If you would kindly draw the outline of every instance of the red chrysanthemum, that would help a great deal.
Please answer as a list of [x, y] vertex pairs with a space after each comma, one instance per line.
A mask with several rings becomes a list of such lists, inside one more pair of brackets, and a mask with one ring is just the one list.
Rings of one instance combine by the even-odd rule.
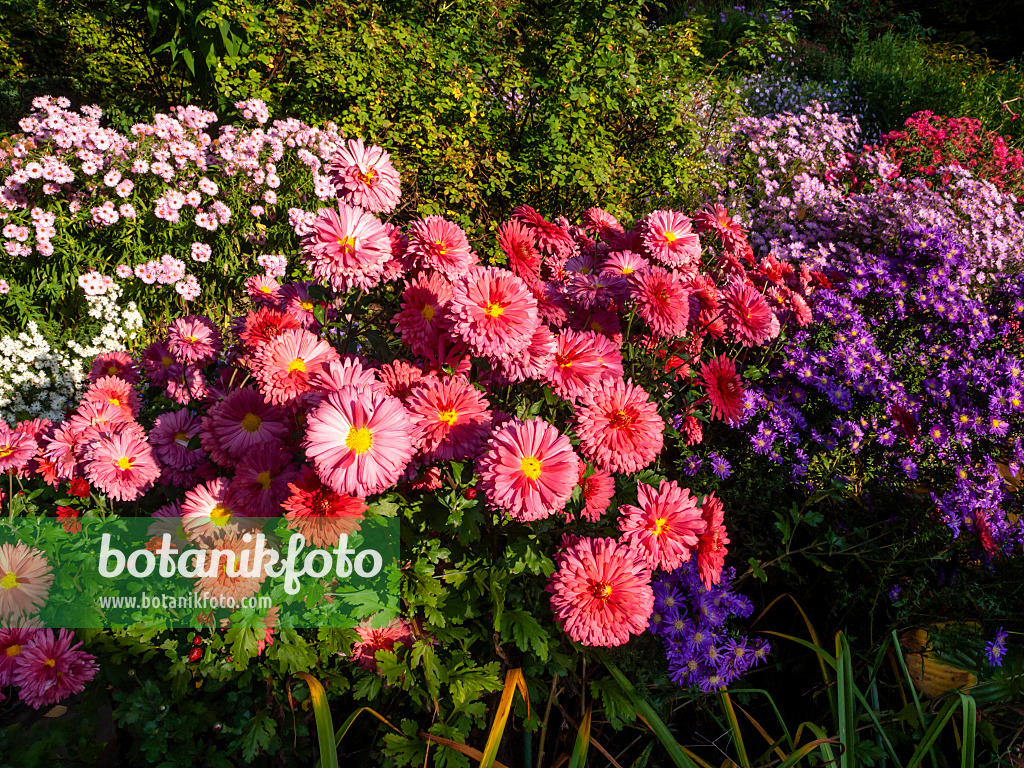
[[372, 619], [366, 619], [357, 626], [355, 630], [360, 639], [353, 646], [351, 659], [363, 669], [376, 672], [377, 664], [375, 657], [376, 652], [381, 650], [393, 653], [397, 644], [411, 645], [412, 639], [409, 623], [402, 619], [395, 618], [384, 627], [374, 628], [371, 624]]
[[356, 287], [367, 291], [379, 284], [383, 276], [384, 265], [391, 257], [391, 243], [383, 224], [376, 218], [361, 208], [339, 202], [338, 209], [325, 209], [320, 211], [312, 226], [312, 231], [303, 239], [301, 258], [316, 279], [327, 283], [338, 292], [344, 292]]
[[528, 345], [539, 322], [536, 300], [525, 282], [508, 271], [493, 267], [481, 267], [473, 270], [455, 283], [449, 307], [452, 323], [452, 332], [465, 342], [473, 354], [480, 356], [507, 357], [520, 351]]
[[534, 239], [530, 229], [518, 220], [513, 219], [503, 225], [499, 231], [499, 245], [506, 256], [509, 268], [514, 273], [531, 285], [540, 280], [541, 256], [534, 246]]
[[693, 221], [699, 232], [715, 232], [725, 247], [732, 249], [745, 240], [744, 234], [741, 225], [730, 217], [726, 209], [720, 203], [716, 203], [694, 214]]
[[243, 326], [237, 333], [248, 355], [255, 355], [262, 346], [278, 336], [285, 331], [297, 329], [302, 327], [299, 321], [292, 315], [270, 307], [262, 307], [248, 313], [244, 318]]
[[413, 441], [425, 461], [443, 460], [447, 461], [473, 458], [479, 452], [490, 433], [492, 419], [486, 398], [463, 376], [454, 376], [449, 378], [428, 377], [414, 388], [406, 403], [413, 430]]
[[607, 242], [613, 237], [620, 234], [624, 231], [622, 226], [614, 216], [600, 208], [595, 207], [586, 210], [581, 217], [582, 223], [586, 226], [593, 229], [599, 238]]
[[389, 213], [395, 209], [401, 196], [400, 175], [393, 165], [388, 152], [376, 145], [366, 146], [360, 138], [348, 140], [336, 153], [327, 168], [328, 175], [338, 191], [338, 197], [345, 202], [375, 213]]
[[649, 485], [638, 482], [638, 506], [620, 505], [619, 530], [623, 532], [622, 540], [633, 548], [649, 568], [671, 571], [688, 561], [706, 527], [695, 497], [690, 496], [689, 489], [682, 488], [674, 481], [662, 480], [657, 491]]
[[290, 521], [288, 527], [301, 533], [310, 545], [322, 548], [338, 546], [340, 534], [348, 535], [357, 530], [367, 508], [364, 500], [356, 496], [338, 493], [323, 484], [317, 474], [303, 466], [300, 478], [288, 485], [290, 493], [283, 503], [286, 518]]
[[689, 293], [683, 281], [676, 275], [659, 267], [655, 267], [644, 273], [638, 273], [631, 278], [633, 299], [638, 313], [657, 336], [667, 339], [686, 335], [690, 315]]
[[647, 392], [630, 381], [615, 380], [601, 385], [585, 395], [583, 407], [577, 413], [576, 432], [580, 439], [580, 452], [598, 467], [610, 472], [623, 473], [636, 472], [652, 463], [662, 450], [664, 423]]
[[378, 375], [380, 382], [374, 389], [381, 394], [394, 397], [404, 402], [411, 393], [412, 389], [424, 376], [423, 370], [402, 360], [397, 360], [392, 363], [383, 365], [379, 370]]
[[764, 296], [752, 286], [741, 283], [734, 283], [721, 294], [720, 304], [728, 330], [732, 333], [737, 341], [744, 346], [752, 347], [762, 344], [771, 337], [773, 313]]
[[723, 354], [704, 363], [700, 370], [700, 377], [706, 387], [709, 400], [711, 404], [711, 417], [731, 421], [738, 421], [742, 414], [744, 393], [735, 364]]
[[730, 543], [724, 523], [724, 513], [721, 501], [712, 493], [705, 497], [702, 506], [702, 516], [706, 527], [705, 531], [699, 538], [697, 552], [698, 573], [706, 589], [721, 582], [721, 575], [728, 544]]

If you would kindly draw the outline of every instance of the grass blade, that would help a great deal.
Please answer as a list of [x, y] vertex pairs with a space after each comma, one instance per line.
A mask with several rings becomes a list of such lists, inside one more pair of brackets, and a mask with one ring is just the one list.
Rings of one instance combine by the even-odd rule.
[[[721, 691], [718, 695], [722, 710], [726, 718], [733, 733], [737, 755], [741, 768], [749, 768], [750, 764], [736, 715], [729, 694], [725, 691]], [[771, 743], [770, 737], [768, 742]]]
[[783, 738], [777, 740], [773, 740], [766, 730], [750, 713], [737, 703], [731, 704], [742, 713], [766, 741], [769, 745], [769, 751], [774, 750], [781, 760], [786, 759], [786, 754], [779, 746]]
[[[907, 667], [906, 662], [903, 656], [903, 649], [900, 643], [895, 628], [892, 632], [894, 654], [903, 675], [906, 679], [918, 717], [919, 729], [921, 732], [925, 731], [927, 721], [915, 685]], [[932, 758], [933, 765], [937, 766], [937, 761], [933, 753]], [[922, 664], [923, 662], [923, 652], [922, 654]]]
[[975, 745], [977, 714], [976, 702], [972, 696], [960, 693], [963, 716], [963, 743], [961, 757], [961, 768], [973, 768], [975, 759]]
[[306, 682], [310, 692], [312, 707], [314, 712], [320, 756], [320, 764], [325, 768], [338, 768], [337, 749], [334, 742], [335, 732], [325, 689], [317, 679], [305, 672], [301, 672], [297, 674]]
[[931, 747], [937, 740], [947, 722], [951, 719], [958, 703], [961, 703], [956, 699], [950, 699], [937, 715], [923, 735], [906, 767], [907, 768], [916, 768], [924, 759], [926, 754], [931, 755], [934, 761], [935, 757]]
[[[450, 739], [425, 732], [420, 732], [418, 736], [428, 742], [434, 743], [454, 750], [466, 756], [475, 761], [481, 761], [483, 757], [483, 753], [476, 749]], [[496, 768], [509, 768], [496, 760], [491, 764]]]
[[853, 763], [855, 746], [854, 697], [854, 689], [851, 654], [847, 640], [842, 632], [837, 632], [836, 639], [837, 680], [837, 704], [839, 740], [844, 748], [840, 756], [840, 768], [851, 768]]
[[569, 768], [584, 768], [590, 741], [591, 722], [592, 714], [592, 703], [587, 708], [583, 719], [577, 731], [577, 737], [569, 764]]
[[793, 739], [781, 714], [770, 694], [765, 689], [749, 688], [730, 688], [731, 693], [760, 694], [767, 698], [768, 702], [771, 707], [784, 734], [788, 746], [790, 750], [794, 749], [794, 744]]
[[481, 759], [480, 768], [491, 768], [494, 764], [496, 756], [511, 709], [514, 696], [517, 688], [529, 705], [528, 691], [520, 668], [514, 668], [507, 671], [505, 684], [494, 719], [492, 723]]

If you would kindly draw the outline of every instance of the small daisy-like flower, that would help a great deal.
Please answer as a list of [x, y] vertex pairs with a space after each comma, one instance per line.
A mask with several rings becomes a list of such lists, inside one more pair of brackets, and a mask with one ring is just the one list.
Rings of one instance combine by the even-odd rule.
[[175, 320], [171, 323], [168, 334], [168, 346], [177, 362], [202, 366], [214, 361], [222, 348], [221, 338], [212, 322], [207, 318], [193, 315]]
[[674, 570], [690, 559], [691, 553], [697, 547], [699, 534], [704, 533], [706, 525], [694, 497], [690, 496], [689, 489], [682, 488], [674, 481], [662, 481], [657, 491], [649, 485], [638, 482], [638, 506], [620, 505], [619, 529], [624, 533], [622, 540], [634, 548], [649, 568], [667, 571]]
[[644, 245], [656, 260], [667, 266], [686, 271], [695, 271], [699, 265], [701, 248], [699, 236], [691, 230], [691, 220], [680, 212], [661, 210], [648, 215], [644, 226], [643, 241]]
[[339, 198], [350, 204], [374, 213], [390, 213], [398, 204], [401, 194], [399, 173], [394, 167], [388, 152], [376, 145], [366, 146], [361, 139], [349, 139], [333, 157], [327, 169], [328, 175], [338, 191]]
[[452, 319], [452, 331], [468, 344], [472, 353], [479, 356], [509, 357], [529, 345], [539, 321], [536, 300], [525, 282], [510, 272], [493, 267], [481, 267], [472, 271], [454, 284], [452, 297], [449, 307]]

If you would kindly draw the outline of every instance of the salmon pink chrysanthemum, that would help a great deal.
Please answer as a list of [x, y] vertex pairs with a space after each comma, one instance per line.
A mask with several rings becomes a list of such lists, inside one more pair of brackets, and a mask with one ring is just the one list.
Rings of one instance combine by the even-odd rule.
[[707, 394], [710, 401], [712, 417], [730, 421], [738, 421], [742, 415], [743, 407], [744, 393], [735, 363], [723, 354], [704, 363], [700, 370], [700, 377], [707, 389]]
[[542, 378], [551, 366], [557, 347], [557, 338], [545, 324], [541, 323], [537, 326], [529, 343], [526, 347], [513, 355], [500, 358], [498, 368], [501, 375], [511, 382], [515, 383]]
[[354, 628], [360, 639], [353, 646], [351, 657], [354, 662], [364, 669], [370, 671], [376, 671], [378, 665], [374, 654], [380, 650], [393, 652], [397, 644], [411, 645], [412, 637], [409, 623], [399, 618], [394, 619], [388, 624], [382, 627], [374, 628], [371, 623], [374, 619], [368, 618]]
[[99, 379], [106, 376], [115, 376], [123, 379], [134, 386], [140, 379], [139, 371], [132, 356], [126, 352], [119, 350], [101, 353], [94, 360], [88, 375], [89, 382], [94, 383]]
[[638, 471], [653, 462], [663, 447], [664, 422], [646, 391], [631, 381], [616, 380], [607, 382], [587, 393], [583, 406], [577, 413], [576, 432], [580, 439], [580, 452], [598, 468], [617, 473], [630, 473]]
[[360, 138], [348, 140], [336, 153], [327, 168], [327, 172], [338, 193], [339, 198], [349, 204], [363, 208], [374, 213], [389, 213], [395, 209], [401, 196], [400, 175], [393, 165], [389, 153], [379, 146], [374, 145], [366, 146]]
[[632, 278], [632, 293], [637, 311], [654, 333], [660, 337], [668, 339], [685, 335], [689, 321], [690, 308], [689, 301], [689, 292], [683, 282], [677, 275], [659, 267], [655, 267], [646, 272], [635, 274]]
[[336, 392], [329, 393], [324, 401], [308, 415], [305, 442], [306, 452], [323, 482], [337, 492], [363, 497], [384, 491], [396, 483], [413, 456], [412, 428], [405, 409], [398, 399], [354, 387], [346, 387]]
[[383, 225], [378, 219], [360, 208], [340, 202], [337, 209], [322, 209], [313, 223], [312, 231], [303, 239], [301, 258], [316, 279], [327, 283], [338, 292], [344, 292], [356, 287], [367, 291], [381, 282], [385, 264], [391, 257], [391, 242]]
[[30, 615], [35, 614], [44, 604], [54, 577], [44, 553], [22, 542], [0, 544], [0, 626], [5, 626], [2, 621], [17, 614]]
[[491, 507], [505, 512], [515, 519], [526, 522], [543, 518], [562, 510], [570, 497], [577, 483], [579, 468], [579, 461], [568, 438], [544, 420], [536, 418], [524, 422], [518, 421], [511, 422], [495, 433], [488, 444], [488, 450], [478, 462], [479, 479], [487, 502]]
[[315, 334], [303, 329], [294, 329], [285, 331], [264, 345], [257, 354], [254, 363], [254, 372], [264, 397], [271, 403], [280, 405], [293, 403], [305, 393], [311, 390], [310, 375], [328, 361], [338, 359], [338, 352], [326, 341], [318, 338]]
[[531, 285], [540, 280], [541, 256], [534, 246], [534, 239], [530, 229], [518, 220], [512, 219], [504, 224], [499, 231], [498, 238], [500, 247], [506, 256], [509, 269], [515, 274]]
[[160, 469], [156, 461], [151, 447], [139, 430], [126, 429], [118, 433], [105, 436], [93, 443], [86, 455], [84, 472], [91, 484], [115, 500], [128, 501], [137, 499], [152, 487], [160, 475]]
[[580, 483], [585, 504], [581, 513], [582, 517], [590, 522], [598, 522], [607, 510], [616, 490], [613, 476], [605, 470], [596, 469], [592, 474], [582, 479]]
[[621, 505], [618, 526], [623, 533], [622, 541], [630, 545], [652, 570], [672, 571], [689, 560], [698, 543], [698, 536], [704, 533], [706, 527], [695, 497], [690, 496], [689, 489], [682, 488], [674, 481], [663, 480], [657, 490], [646, 484], [638, 482], [637, 486], [639, 506]]
[[600, 383], [604, 375], [603, 359], [597, 344], [597, 333], [563, 330], [557, 335], [555, 351], [543, 378], [561, 398], [573, 401]]
[[479, 452], [490, 433], [492, 420], [486, 397], [463, 376], [453, 376], [448, 378], [428, 377], [415, 387], [407, 400], [406, 405], [413, 428], [413, 441], [426, 462], [440, 459], [446, 461], [473, 458]]
[[138, 396], [130, 383], [125, 379], [114, 376], [104, 376], [90, 384], [83, 397], [83, 402], [107, 402], [121, 409], [124, 414], [126, 420], [134, 419], [139, 414], [140, 404]]
[[439, 272], [426, 275], [422, 274], [407, 284], [402, 294], [400, 310], [391, 320], [404, 344], [416, 354], [420, 354], [422, 349], [431, 347], [442, 330], [441, 322], [452, 295], [451, 285]]
[[689, 272], [696, 271], [699, 265], [701, 248], [698, 235], [692, 231], [690, 219], [680, 212], [660, 210], [649, 215], [645, 222], [643, 233], [643, 243], [654, 258], [666, 266]]
[[598, 237], [607, 243], [613, 236], [621, 235], [624, 231], [622, 226], [614, 216], [601, 208], [596, 207], [585, 210], [580, 219], [584, 225], [593, 229]]
[[288, 484], [288, 491], [282, 506], [289, 521], [288, 527], [301, 533], [311, 546], [322, 547], [338, 546], [339, 536], [351, 534], [358, 529], [367, 508], [364, 499], [347, 494], [339, 494], [323, 484], [316, 473], [304, 466], [301, 475]]
[[241, 507], [230, 490], [230, 482], [227, 478], [219, 477], [201, 484], [186, 492], [182, 504], [182, 524], [189, 537], [194, 540], [206, 537], [219, 539], [238, 532], [238, 523], [233, 519], [242, 515]]
[[424, 219], [413, 221], [408, 228], [409, 244], [405, 255], [413, 266], [421, 269], [438, 271], [452, 282], [465, 275], [478, 260], [472, 250], [465, 233], [458, 225], [439, 216], [428, 216]]
[[558, 568], [549, 581], [547, 590], [552, 593], [551, 604], [556, 620], [571, 639], [587, 646], [617, 646], [626, 643], [632, 635], [645, 633], [654, 604], [654, 596], [650, 583], [651, 573], [628, 545], [609, 538], [580, 538], [557, 556]]
[[699, 575], [706, 589], [721, 582], [721, 574], [728, 545], [730, 541], [724, 523], [724, 512], [722, 502], [712, 493], [705, 497], [702, 506], [702, 516], [706, 526], [705, 532], [699, 537], [697, 551], [697, 565]]
[[472, 353], [479, 356], [507, 357], [518, 352], [528, 346], [539, 322], [537, 302], [525, 281], [508, 271], [493, 267], [479, 267], [455, 283], [449, 308], [452, 316], [452, 331], [468, 344]]
[[4, 422], [0, 422], [0, 472], [5, 472], [9, 470], [22, 470], [35, 456], [38, 449], [38, 444], [32, 436], [11, 428]]
[[735, 283], [721, 293], [720, 306], [727, 328], [742, 346], [752, 347], [762, 344], [771, 338], [773, 313], [764, 296], [753, 286], [741, 283]]

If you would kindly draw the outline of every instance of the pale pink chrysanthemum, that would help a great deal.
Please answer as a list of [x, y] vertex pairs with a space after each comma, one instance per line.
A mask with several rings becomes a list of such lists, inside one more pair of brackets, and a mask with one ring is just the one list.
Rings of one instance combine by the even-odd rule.
[[638, 313], [657, 336], [667, 339], [686, 335], [690, 311], [688, 290], [680, 278], [674, 274], [659, 267], [655, 267], [645, 273], [634, 275], [632, 279], [632, 292], [635, 305]]
[[580, 515], [590, 522], [598, 522], [607, 510], [615, 491], [614, 477], [608, 471], [597, 469], [591, 474], [583, 478], [579, 483], [582, 487], [582, 495], [585, 503]]
[[24, 469], [35, 456], [38, 450], [38, 445], [36, 441], [31, 435], [12, 429], [4, 422], [0, 422], [0, 472]]
[[486, 398], [464, 376], [454, 376], [446, 378], [427, 377], [414, 389], [405, 403], [413, 429], [414, 444], [426, 461], [441, 460], [448, 461], [472, 458], [480, 451], [491, 430], [492, 421]]
[[[4, 615], [0, 629], [0, 687], [12, 684], [14, 670], [18, 659], [24, 648], [34, 636], [37, 630], [24, 626], [11, 626], [5, 615], [0, 610], [0, 615]], [[26, 622], [18, 622], [22, 624]]]
[[743, 408], [744, 392], [735, 364], [724, 353], [715, 358], [707, 361], [701, 367], [699, 374], [707, 389], [707, 393], [711, 406], [711, 417], [729, 421], [738, 421], [742, 414]]
[[381, 366], [378, 372], [379, 383], [374, 390], [384, 395], [397, 398], [403, 402], [409, 397], [414, 386], [424, 378], [423, 369], [401, 360], [397, 360], [392, 363]]
[[582, 454], [599, 468], [614, 473], [630, 473], [638, 471], [652, 463], [662, 450], [664, 423], [648, 393], [631, 381], [616, 380], [602, 384], [586, 394], [583, 407], [577, 413], [576, 428]]
[[561, 398], [573, 401], [580, 397], [588, 390], [598, 385], [604, 376], [602, 360], [595, 342], [596, 334], [567, 330], [562, 330], [557, 336], [555, 353], [543, 378]]
[[650, 263], [637, 253], [627, 250], [610, 252], [602, 267], [602, 274], [629, 278], [632, 275], [644, 273], [650, 269]]
[[500, 228], [498, 236], [499, 245], [506, 256], [509, 269], [515, 274], [531, 285], [540, 280], [541, 256], [534, 246], [534, 239], [530, 229], [518, 220], [514, 219], [507, 222]]
[[417, 354], [426, 346], [432, 345], [443, 329], [441, 322], [447, 305], [452, 297], [452, 286], [439, 272], [426, 275], [422, 274], [407, 284], [402, 294], [400, 310], [391, 320], [404, 344]]
[[239, 514], [256, 517], [276, 516], [282, 514], [282, 504], [289, 495], [289, 483], [295, 479], [298, 471], [292, 461], [292, 456], [276, 443], [263, 443], [246, 452], [245, 461], [239, 462], [228, 493], [240, 508]]
[[12, 682], [19, 687], [19, 694], [22, 701], [36, 709], [54, 704], [84, 689], [86, 683], [94, 678], [98, 670], [95, 657], [81, 650], [81, 642], [75, 643], [73, 632], [61, 628], [56, 636], [51, 629], [35, 630], [34, 635], [22, 649], [12, 674]]
[[256, 355], [254, 373], [260, 386], [261, 391], [268, 401], [274, 404], [291, 404], [311, 389], [309, 377], [324, 364], [339, 357], [335, 349], [326, 341], [303, 329], [285, 331], [264, 345]]
[[230, 491], [230, 482], [227, 478], [219, 477], [186, 491], [182, 505], [182, 526], [191, 539], [196, 540], [205, 538], [220, 539], [238, 532], [239, 527], [235, 518], [243, 515], [239, 504]]
[[125, 416], [126, 420], [133, 419], [139, 414], [140, 402], [137, 394], [130, 383], [123, 378], [112, 376], [104, 376], [92, 383], [88, 388], [83, 397], [83, 402], [107, 402], [121, 409]]
[[452, 298], [449, 304], [452, 321], [452, 331], [468, 344], [472, 353], [481, 356], [507, 357], [527, 347], [539, 322], [536, 300], [525, 282], [508, 271], [493, 267], [481, 267], [474, 270], [454, 284]]
[[[335, 391], [347, 386], [354, 386], [358, 388], [374, 388], [379, 383], [375, 372], [364, 358], [354, 355], [347, 355], [337, 360], [332, 360], [322, 365], [320, 369], [311, 375], [310, 383], [316, 392], [324, 394]], [[314, 400], [311, 394], [309, 402], [317, 404], [321, 401], [323, 397]]]
[[168, 378], [170, 369], [176, 362], [169, 347], [164, 342], [153, 342], [146, 347], [141, 356], [140, 361], [145, 374], [152, 384], [156, 386], [164, 386]]
[[102, 438], [94, 443], [87, 452], [84, 467], [85, 475], [92, 485], [116, 500], [129, 501], [137, 499], [152, 487], [161, 473], [150, 446], [143, 436], [133, 430], [127, 430]]
[[558, 568], [549, 581], [547, 589], [551, 594], [551, 606], [557, 621], [572, 640], [588, 646], [617, 646], [626, 643], [632, 635], [645, 633], [654, 604], [654, 595], [650, 585], [651, 573], [628, 545], [609, 538], [580, 538], [558, 555]]
[[2, 621], [17, 614], [34, 615], [45, 603], [54, 577], [45, 556], [41, 551], [21, 542], [0, 544], [0, 626], [5, 626]]
[[697, 559], [698, 573], [706, 589], [721, 582], [721, 574], [728, 545], [730, 541], [724, 523], [724, 512], [722, 502], [712, 493], [703, 498], [702, 515], [706, 527], [705, 531], [699, 538], [697, 550]]
[[116, 350], [99, 354], [93, 361], [88, 377], [89, 383], [94, 383], [99, 379], [106, 376], [115, 376], [123, 379], [133, 386], [141, 379], [138, 367], [130, 354], [120, 350]]
[[424, 219], [413, 221], [408, 228], [409, 243], [406, 255], [415, 267], [438, 271], [451, 281], [455, 281], [467, 273], [477, 260], [471, 248], [465, 233], [458, 225], [439, 216], [428, 216]]
[[276, 306], [280, 299], [281, 293], [281, 285], [274, 277], [265, 275], [256, 275], [247, 279], [245, 285], [247, 295], [256, 304], [268, 307]]
[[557, 346], [557, 340], [555, 334], [543, 323], [537, 326], [529, 343], [526, 347], [513, 355], [500, 358], [498, 364], [498, 372], [510, 382], [515, 383], [542, 378], [552, 364]]
[[622, 541], [630, 545], [649, 568], [671, 571], [688, 561], [706, 527], [695, 497], [691, 496], [689, 489], [682, 488], [674, 481], [662, 480], [657, 490], [642, 482], [637, 482], [638, 506], [621, 505], [618, 526], [623, 533]]
[[374, 145], [366, 146], [360, 138], [348, 140], [336, 153], [327, 168], [327, 172], [338, 193], [339, 199], [374, 213], [389, 213], [395, 209], [401, 196], [400, 175], [393, 165], [389, 153], [379, 146]]
[[386, 490], [400, 478], [413, 454], [411, 423], [402, 404], [398, 399], [351, 387], [332, 393], [308, 416], [304, 446], [321, 479], [336, 492], [364, 497]]
[[216, 359], [222, 348], [222, 340], [216, 328], [208, 318], [193, 315], [173, 320], [168, 331], [168, 347], [177, 361], [184, 364], [194, 364], [198, 366], [204, 366]]
[[512, 422], [495, 432], [477, 466], [481, 485], [488, 505], [522, 522], [541, 519], [562, 510], [576, 487], [579, 471], [579, 461], [568, 438], [546, 421], [536, 418], [521, 422]]
[[243, 563], [254, 563], [258, 559], [256, 537], [251, 537], [250, 542], [243, 539], [244, 534], [223, 531], [214, 541], [205, 544], [207, 563], [217, 566], [214, 574], [197, 578], [194, 588], [195, 594], [220, 601], [233, 600], [235, 605], [259, 592], [267, 574], [265, 569], [257, 569], [253, 575], [246, 575]]
[[773, 312], [762, 294], [750, 284], [734, 283], [721, 293], [720, 306], [727, 328], [741, 345], [749, 347], [758, 346], [771, 338]]
[[80, 458], [83, 441], [81, 430], [76, 428], [68, 422], [64, 422], [55, 431], [52, 437], [47, 440], [44, 451], [45, 457], [54, 464], [57, 476], [63, 479], [70, 479], [75, 476]]
[[182, 470], [192, 469], [200, 464], [205, 457], [205, 453], [200, 447], [190, 448], [189, 443], [200, 433], [201, 421], [199, 416], [184, 409], [159, 415], [149, 435], [149, 442], [156, 458], [161, 466]]
[[613, 237], [623, 232], [623, 227], [616, 218], [611, 214], [598, 207], [594, 207], [586, 210], [581, 217], [581, 221], [586, 226], [593, 229], [599, 238], [607, 242]]
[[237, 460], [245, 459], [249, 451], [259, 445], [266, 444], [280, 445], [288, 436], [290, 430], [288, 417], [280, 408], [266, 402], [262, 395], [250, 386], [233, 391], [209, 411], [204, 423], [204, 432], [209, 432], [221, 450]]
[[396, 645], [401, 644], [408, 646], [412, 644], [412, 636], [409, 623], [397, 617], [384, 627], [374, 628], [370, 617], [354, 628], [360, 639], [353, 645], [351, 659], [362, 668], [369, 671], [376, 671], [378, 664], [375, 658], [375, 653], [381, 650], [393, 653]]
[[302, 534], [310, 545], [323, 548], [338, 546], [340, 535], [348, 535], [358, 530], [367, 509], [364, 499], [347, 494], [340, 494], [323, 484], [315, 472], [304, 466], [301, 471], [288, 486], [288, 493], [282, 505], [289, 528]]
[[316, 280], [326, 282], [338, 292], [344, 292], [356, 287], [367, 291], [379, 284], [383, 276], [384, 265], [391, 257], [391, 242], [383, 225], [377, 218], [358, 207], [339, 202], [338, 209], [322, 209], [313, 224], [313, 231], [303, 239], [301, 258]]
[[674, 211], [660, 210], [649, 215], [644, 224], [643, 243], [654, 258], [666, 266], [688, 272], [696, 271], [699, 266], [701, 250], [699, 236], [692, 231], [690, 219], [680, 212]]

